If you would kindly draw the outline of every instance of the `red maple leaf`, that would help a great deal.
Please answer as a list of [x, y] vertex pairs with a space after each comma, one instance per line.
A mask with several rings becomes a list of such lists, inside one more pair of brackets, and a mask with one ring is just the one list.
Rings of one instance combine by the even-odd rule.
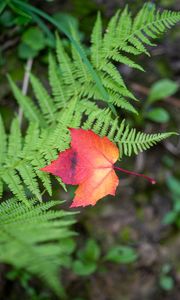
[[114, 195], [119, 182], [119, 180], [114, 170], [117, 169], [121, 171], [139, 176], [142, 176], [148, 179], [153, 183], [156, 183], [144, 175], [139, 174], [132, 172], [130, 172], [114, 166], [114, 164], [117, 160], [119, 156], [119, 151], [116, 145], [111, 142], [107, 137], [100, 137], [91, 130], [75, 129], [69, 129], [71, 134], [71, 148], [68, 149], [60, 153], [58, 158], [49, 165], [41, 169], [41, 170], [60, 177], [65, 184], [79, 185], [75, 193], [75, 197], [71, 206], [72, 207], [95, 205], [98, 200], [109, 194]]

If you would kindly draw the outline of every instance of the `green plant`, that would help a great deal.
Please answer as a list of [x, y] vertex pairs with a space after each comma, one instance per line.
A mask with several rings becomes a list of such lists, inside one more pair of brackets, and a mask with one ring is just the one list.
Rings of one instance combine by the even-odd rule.
[[107, 253], [104, 260], [109, 261], [116, 263], [127, 264], [135, 262], [138, 258], [138, 256], [136, 252], [132, 247], [124, 246], [113, 246]]
[[73, 213], [62, 211], [64, 210], [48, 210], [52, 207], [61, 203], [57, 201], [52, 201], [42, 204], [37, 204], [37, 202], [33, 200], [29, 201], [28, 206], [20, 202], [16, 199], [10, 199], [0, 204], [0, 262], [11, 264], [18, 269], [26, 269], [27, 272], [38, 276], [44, 280], [57, 294], [63, 294], [64, 292], [60, 284], [58, 277], [59, 268], [62, 266], [68, 266], [69, 262], [69, 238], [73, 236], [73, 232], [69, 228], [74, 222]]
[[132, 247], [119, 245], [114, 245], [109, 249], [105, 255], [102, 255], [102, 252], [100, 247], [97, 242], [93, 239], [88, 239], [84, 247], [77, 251], [77, 255], [75, 259], [72, 263], [72, 268], [74, 273], [81, 276], [87, 276], [99, 270], [103, 267], [103, 269], [106, 263], [107, 262], [111, 262], [117, 264], [130, 264], [138, 260], [138, 256], [136, 252]]
[[97, 268], [98, 262], [100, 258], [101, 251], [100, 248], [95, 240], [91, 239], [89, 239], [86, 244], [85, 247], [77, 252], [77, 259], [74, 260], [72, 267], [73, 271], [78, 275], [85, 276], [89, 275], [95, 272]]
[[[4, 160], [5, 164], [4, 166], [5, 172], [2, 172], [5, 181], [16, 196], [23, 200], [25, 197], [18, 173], [22, 176], [25, 184], [36, 197], [41, 198], [37, 183], [36, 176], [38, 176], [43, 182], [45, 188], [51, 195], [51, 189], [48, 175], [41, 173], [38, 169], [48, 163], [57, 156], [57, 151], [63, 151], [68, 147], [69, 141], [69, 136], [67, 127], [82, 127], [86, 129], [91, 129], [101, 135], [106, 135], [119, 146], [121, 158], [124, 154], [130, 156], [149, 148], [158, 142], [172, 135], [174, 133], [145, 134], [132, 129], [117, 117], [115, 119], [110, 110], [100, 108], [90, 100], [101, 100], [107, 103], [107, 98], [103, 97], [86, 64], [84, 64], [76, 48], [72, 44], [72, 53], [71, 57], [66, 53], [59, 37], [57, 35], [56, 48], [58, 65], [51, 53], [49, 57], [49, 81], [53, 95], [50, 96], [37, 77], [31, 74], [31, 82], [34, 93], [39, 105], [36, 105], [29, 97], [24, 95], [11, 79], [9, 79], [15, 97], [19, 105], [22, 107], [24, 114], [29, 121], [37, 124], [31, 124], [27, 133], [24, 145], [18, 126], [17, 120], [12, 123], [12, 129], [9, 138], [9, 151], [6, 157], [6, 148], [3, 151], [5, 155]], [[113, 61], [119, 61], [133, 67], [143, 69], [124, 54], [119, 54], [123, 52], [138, 54], [143, 52], [147, 53], [143, 43], [150, 43], [143, 36], [143, 32], [151, 34], [155, 31], [154, 37], [168, 26], [178, 20], [178, 13], [165, 12], [161, 14], [155, 13], [154, 6], [150, 9], [147, 3], [135, 18], [133, 23], [130, 15], [126, 8], [121, 14], [117, 13], [111, 20], [103, 38], [102, 33], [101, 19], [99, 14], [92, 34], [91, 61], [109, 98], [110, 103], [135, 113], [137, 113], [135, 107], [126, 99], [129, 97], [135, 100], [135, 98], [126, 86], [120, 74], [113, 63]], [[17, 155], [15, 164], [13, 163], [12, 156], [14, 149], [13, 141], [16, 141]], [[76, 39], [76, 34], [72, 27], [72, 36], [83, 52], [82, 47]], [[155, 23], [162, 24], [155, 30]], [[5, 133], [1, 125], [2, 137]], [[144, 20], [143, 15], [149, 16]], [[15, 125], [17, 130], [12, 131]], [[83, 122], [85, 115], [87, 120]], [[20, 148], [22, 143], [24, 148]]]
[[25, 270], [21, 270], [14, 267], [14, 269], [12, 266], [12, 269], [6, 273], [6, 279], [13, 282], [18, 280], [18, 281], [23, 289], [25, 289], [27, 297], [28, 297], [32, 300], [48, 300], [49, 298], [49, 292], [48, 290], [43, 293], [40, 295], [36, 289], [31, 285], [32, 275]]
[[167, 179], [167, 185], [169, 189], [172, 201], [172, 210], [165, 215], [163, 219], [163, 223], [166, 224], [175, 224], [179, 229], [180, 225], [180, 180], [172, 176], [169, 176]]
[[153, 105], [161, 100], [164, 100], [165, 98], [170, 96], [177, 92], [178, 88], [179, 88], [178, 84], [169, 79], [161, 79], [153, 84], [150, 89], [148, 97], [143, 109], [142, 116], [149, 120], [161, 123], [165, 123], [169, 121], [170, 117], [168, 111], [161, 107], [153, 107]]
[[[56, 292], [60, 292], [59, 282], [56, 275], [58, 267], [64, 263], [64, 251], [68, 251], [69, 246], [64, 248], [64, 239], [73, 234], [66, 229], [66, 225], [72, 223], [68, 219], [69, 213], [60, 211], [55, 212], [51, 211], [47, 212], [47, 208], [52, 206], [51, 202], [35, 206], [29, 198], [34, 197], [41, 203], [44, 194], [51, 196], [55, 185], [51, 183], [49, 175], [39, 170], [57, 157], [58, 153], [69, 147], [70, 137], [68, 127], [90, 129], [102, 136], [106, 135], [111, 140], [118, 145], [121, 158], [135, 154], [147, 149], [164, 139], [171, 136], [174, 132], [153, 134], [140, 132], [130, 128], [122, 118], [127, 111], [137, 114], [135, 104], [137, 100], [128, 88], [117, 68], [116, 64], [120, 63], [143, 72], [143, 68], [136, 62], [136, 56], [143, 53], [149, 55], [147, 47], [153, 45], [150, 39], [157, 38], [160, 34], [180, 20], [180, 13], [165, 11], [161, 13], [155, 10], [155, 5], [145, 4], [138, 14], [133, 19], [127, 7], [122, 12], [118, 11], [116, 15], [111, 19], [105, 32], [103, 31], [101, 17], [99, 13], [91, 37], [91, 46], [89, 51], [85, 51], [80, 41], [77, 33], [71, 25], [68, 29], [51, 17], [34, 7], [18, 0], [11, 0], [0, 6], [3, 10], [7, 3], [13, 9], [19, 9], [19, 14], [28, 14], [40, 24], [41, 17], [52, 23], [69, 38], [71, 45], [71, 52], [65, 48], [60, 37], [56, 35], [56, 57], [50, 52], [49, 59], [49, 84], [51, 88], [51, 95], [44, 87], [37, 76], [30, 74], [33, 97], [25, 95], [9, 76], [9, 82], [17, 102], [27, 121], [23, 120], [23, 130], [20, 118], [15, 117], [12, 122], [10, 132], [6, 131], [2, 117], [0, 121], [0, 135], [1, 139], [0, 148], [0, 194], [5, 196], [11, 192], [16, 196], [17, 200], [10, 200], [1, 204], [2, 212], [1, 228], [2, 232], [0, 244], [3, 250], [0, 257], [1, 262], [10, 263], [16, 267], [26, 269], [34, 274], [43, 277]], [[118, 256], [117, 260], [131, 261], [136, 259], [135, 253], [129, 250], [125, 253], [118, 248], [118, 253], [111, 254], [111, 259]], [[87, 273], [94, 268], [99, 255], [98, 245], [96, 247], [96, 253], [89, 270], [81, 271]], [[32, 30], [24, 36], [25, 43], [31, 45]], [[63, 221], [53, 219], [62, 215], [65, 217]], [[65, 185], [58, 179], [62, 187], [66, 189]], [[41, 45], [37, 45], [39, 50], [43, 44], [41, 39]], [[85, 257], [89, 250], [85, 249]], [[50, 244], [41, 242], [50, 242]]]
[[171, 275], [169, 274], [171, 270], [171, 265], [167, 264], [163, 265], [163, 266], [161, 270], [159, 281], [160, 286], [163, 290], [168, 291], [172, 290], [174, 286], [174, 281]]
[[38, 55], [41, 50], [44, 49], [47, 44], [46, 41], [45, 37], [43, 33], [38, 27], [33, 26], [31, 27], [30, 27], [23, 33], [21, 38], [22, 42], [19, 44], [18, 51], [19, 57], [25, 59], [32, 58]]

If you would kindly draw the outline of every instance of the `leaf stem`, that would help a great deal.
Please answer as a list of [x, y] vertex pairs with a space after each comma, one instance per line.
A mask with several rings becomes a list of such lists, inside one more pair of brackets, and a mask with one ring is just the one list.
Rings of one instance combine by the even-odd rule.
[[118, 167], [114, 166], [114, 170], [115, 169], [128, 174], [137, 176], [142, 177], [146, 179], [152, 184], [156, 184], [156, 180], [153, 179], [143, 174], [141, 174], [134, 172], [123, 169]]

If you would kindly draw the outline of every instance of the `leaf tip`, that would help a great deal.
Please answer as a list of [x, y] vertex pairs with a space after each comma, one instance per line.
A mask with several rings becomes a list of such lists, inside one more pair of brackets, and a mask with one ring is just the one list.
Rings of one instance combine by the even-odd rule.
[[45, 166], [45, 167], [38, 169], [41, 171], [46, 172], [50, 172], [50, 166]]

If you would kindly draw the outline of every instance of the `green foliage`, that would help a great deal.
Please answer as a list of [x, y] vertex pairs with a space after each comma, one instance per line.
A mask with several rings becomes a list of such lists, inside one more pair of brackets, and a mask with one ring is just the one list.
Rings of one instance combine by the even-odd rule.
[[97, 268], [98, 261], [100, 257], [100, 248], [95, 240], [89, 239], [87, 242], [85, 247], [77, 252], [77, 258], [73, 263], [72, 267], [75, 274], [76, 273], [78, 275], [85, 276], [89, 275], [95, 272]]
[[75, 274], [82, 276], [87, 276], [97, 271], [97, 270], [104, 269], [106, 261], [107, 262], [112, 262], [118, 264], [129, 264], [134, 262], [138, 260], [138, 256], [136, 252], [132, 247], [126, 246], [113, 245], [107, 252], [104, 256], [102, 256], [100, 247], [99, 246], [95, 240], [91, 239], [89, 239], [86, 244], [85, 247], [77, 251], [77, 256], [73, 262], [72, 264], [72, 268]]
[[23, 33], [21, 38], [21, 42], [18, 47], [18, 53], [20, 58], [25, 59], [32, 58], [38, 55], [41, 50], [46, 46], [46, 41], [44, 33], [37, 27], [33, 26], [31, 27], [30, 27]]
[[[124, 155], [130, 156], [134, 153], [136, 154], [151, 147], [160, 141], [172, 135], [172, 133], [147, 134], [140, 132], [136, 132], [136, 129], [130, 129], [128, 125], [126, 126], [124, 121], [119, 124], [118, 120], [113, 120], [109, 110], [102, 110], [87, 102], [85, 107], [81, 101], [78, 105], [73, 99], [67, 108], [63, 108], [57, 115], [58, 121], [56, 120], [49, 126], [52, 111], [50, 109], [48, 115], [42, 108], [42, 118], [46, 116], [47, 122], [44, 118], [44, 126], [40, 128], [39, 123], [31, 122], [27, 130], [26, 135], [22, 137], [19, 126], [18, 119], [14, 119], [12, 123], [10, 134], [6, 136], [4, 129], [3, 122], [0, 123], [0, 130], [5, 141], [7, 137], [7, 145], [2, 144], [2, 151], [0, 147], [1, 159], [1, 169], [0, 173], [1, 191], [1, 196], [3, 189], [3, 182], [7, 184], [12, 193], [19, 199], [25, 203], [28, 203], [25, 191], [27, 190], [41, 202], [41, 192], [39, 184], [41, 182], [45, 190], [51, 195], [52, 191], [50, 179], [49, 175], [39, 170], [56, 158], [59, 151], [63, 151], [69, 147], [70, 137], [67, 127], [72, 127], [77, 128], [81, 126], [86, 129], [91, 129], [95, 132], [103, 136], [105, 135], [119, 146], [120, 152], [120, 158]], [[84, 114], [87, 120], [83, 123]], [[65, 187], [63, 183], [59, 181], [63, 188]], [[103, 112], [103, 117], [99, 117]]]
[[4, 0], [1, 4], [0, 2], [0, 13], [2, 13], [4, 9], [5, 9], [7, 4], [6, 3]]
[[[91, 38], [92, 44], [90, 48], [90, 62], [87, 58], [87, 56], [78, 39], [73, 32], [70, 33], [65, 26], [48, 17], [48, 20], [55, 24], [68, 36], [72, 43], [72, 53], [70, 54], [64, 51], [63, 46], [60, 39], [57, 40], [57, 52], [62, 81], [67, 89], [68, 93], [68, 100], [73, 95], [80, 99], [86, 100], [88, 99], [101, 100], [107, 102], [109, 106], [113, 109], [112, 104], [137, 114], [132, 101], [136, 99], [126, 86], [122, 77], [115, 66], [117, 62], [140, 70], [144, 70], [135, 60], [136, 56], [142, 53], [149, 54], [145, 46], [154, 46], [149, 40], [156, 38], [173, 25], [180, 20], [180, 14], [175, 12], [167, 11], [160, 12], [156, 10], [154, 5], [145, 4], [138, 14], [133, 19], [127, 7], [120, 13], [119, 12], [111, 19], [105, 32], [103, 34], [101, 18], [99, 14], [93, 30]], [[40, 14], [39, 10], [15, 0], [13, 2], [19, 5], [22, 9], [32, 11], [35, 13]], [[41, 12], [41, 16], [46, 17]], [[64, 67], [66, 70], [64, 73]]]
[[43, 34], [41, 30], [37, 27], [31, 27], [23, 33], [22, 37], [22, 41], [29, 46], [35, 50], [38, 51], [43, 49], [45, 45], [45, 39]]
[[128, 264], [131, 263], [135, 262], [138, 258], [136, 251], [131, 247], [125, 246], [113, 246], [108, 252], [105, 257], [105, 260], [110, 261], [116, 263]]
[[146, 134], [142, 132], [137, 132], [136, 128], [130, 128], [126, 125], [124, 119], [119, 125], [118, 119], [114, 120], [110, 119], [108, 110], [100, 119], [98, 114], [94, 117], [90, 116], [84, 125], [85, 130], [91, 126], [94, 131], [101, 135], [108, 135], [109, 139], [117, 143], [119, 147], [120, 153], [120, 157], [123, 157], [123, 155], [130, 156], [135, 153], [136, 154], [143, 151], [148, 149], [162, 140], [167, 138], [176, 133], [171, 132], [167, 133], [150, 134]]
[[[91, 129], [102, 136], [106, 135], [119, 146], [121, 159], [124, 155], [131, 156], [149, 148], [158, 142], [172, 135], [173, 133], [148, 134], [131, 129], [118, 117], [114, 118], [111, 110], [98, 107], [92, 100], [104, 100], [107, 104], [107, 99], [103, 97], [92, 75], [86, 62], [82, 58], [76, 47], [72, 43], [71, 56], [64, 47], [58, 35], [56, 41], [56, 58], [50, 53], [49, 58], [49, 81], [52, 93], [50, 94], [36, 76], [31, 74], [30, 79], [36, 102], [28, 96], [23, 94], [9, 76], [9, 81], [15, 97], [25, 116], [30, 123], [25, 134], [21, 134], [17, 118], [12, 123], [10, 134], [5, 134], [3, 122], [0, 123], [0, 129], [3, 139], [8, 141], [3, 143], [1, 152], [0, 191], [2, 195], [4, 182], [16, 197], [27, 204], [27, 191], [41, 201], [42, 192], [39, 183], [43, 185], [44, 189], [51, 195], [52, 193], [49, 175], [39, 171], [42, 167], [57, 157], [58, 152], [68, 148], [70, 140], [68, 127]], [[133, 21], [131, 16], [127, 9], [117, 13], [111, 20], [105, 33], [102, 33], [101, 18], [99, 14], [91, 37], [92, 45], [90, 49], [91, 62], [109, 96], [109, 101], [121, 107], [136, 112], [134, 108], [127, 99], [137, 100], [127, 88], [113, 61], [119, 61], [118, 57], [122, 51], [128, 50], [132, 54], [138, 54], [145, 51], [142, 45], [145, 41], [142, 37], [143, 31], [147, 36], [149, 32], [154, 32], [153, 38], [158, 35], [160, 28], [164, 31], [166, 26], [168, 27], [178, 21], [179, 15], [171, 12], [155, 13], [154, 6], [150, 9], [146, 4]], [[71, 32], [74, 40], [84, 54], [84, 51], [75, 31]], [[31, 30], [25, 36], [26, 40], [33, 35]], [[129, 34], [136, 39], [128, 40]], [[137, 44], [137, 37], [142, 41]], [[159, 29], [155, 29], [156, 21]]]
[[172, 290], [174, 286], [174, 281], [172, 277], [167, 275], [163, 275], [165, 276], [161, 276], [160, 279], [160, 285], [163, 290], [168, 291]]
[[[69, 136], [68, 127], [82, 127], [85, 129], [91, 129], [102, 136], [106, 135], [114, 142], [118, 144], [121, 159], [124, 155], [130, 156], [135, 153], [136, 154], [149, 148], [164, 139], [175, 133], [168, 133], [148, 134], [141, 132], [137, 132], [135, 128], [130, 128], [118, 117], [114, 119], [112, 112], [108, 109], [98, 107], [92, 100], [104, 100], [106, 104], [108, 99], [102, 97], [95, 80], [94, 80], [87, 64], [83, 62], [80, 54], [73, 43], [70, 56], [60, 39], [57, 35], [56, 44], [56, 59], [51, 53], [49, 56], [49, 81], [51, 89], [51, 95], [36, 76], [31, 74], [30, 79], [36, 102], [28, 96], [25, 96], [12, 80], [9, 76], [9, 81], [14, 95], [18, 103], [22, 108], [24, 114], [30, 123], [26, 134], [22, 137], [18, 127], [18, 120], [14, 121], [12, 127], [16, 126], [16, 130], [11, 130], [8, 140], [9, 151], [14, 154], [14, 147], [17, 148], [16, 157], [7, 152], [3, 161], [2, 170], [0, 173], [1, 184], [0, 189], [2, 195], [2, 182], [6, 183], [14, 195], [26, 203], [25, 189], [28, 189], [30, 193], [41, 201], [41, 192], [37, 178], [42, 182], [45, 189], [50, 195], [52, 194], [50, 179], [48, 175], [38, 170], [57, 157], [57, 153], [66, 149], [69, 145]], [[153, 11], [148, 9], [146, 4], [139, 15], [137, 15], [133, 22], [127, 8], [120, 14], [119, 12], [112, 18], [104, 35], [103, 36], [102, 29], [101, 18], [99, 14], [91, 36], [92, 45], [90, 49], [91, 53], [91, 62], [109, 96], [109, 101], [114, 104], [123, 108], [136, 112], [135, 108], [129, 102], [127, 99], [137, 100], [127, 88], [122, 78], [113, 61], [116, 56], [122, 51], [123, 41], [127, 50], [132, 54], [138, 48], [142, 48], [142, 34], [143, 28], [150, 29], [152, 20], [160, 18], [159, 22], [165, 24], [173, 23], [178, 20], [177, 14], [168, 12], [158, 15]], [[126, 38], [130, 32], [132, 37], [135, 27], [137, 32], [141, 37], [141, 43], [136, 44], [129, 46], [130, 41]], [[79, 42], [76, 32], [72, 29], [72, 36], [81, 49], [81, 51], [84, 51]], [[143, 14], [149, 12], [149, 19], [143, 20]], [[14, 145], [16, 140], [19, 141], [19, 146]], [[2, 131], [4, 131], [2, 123], [1, 125]], [[29, 37], [29, 33], [24, 36]], [[157, 29], [156, 36], [159, 32]], [[139, 49], [138, 54], [142, 51]], [[164, 121], [166, 116], [163, 115]], [[123, 35], [124, 30], [126, 34]]]
[[180, 226], [180, 180], [172, 176], [171, 176], [167, 178], [167, 185], [169, 189], [171, 198], [172, 200], [172, 210], [165, 215], [163, 221], [164, 224], [173, 224], [179, 228]]
[[164, 264], [166, 265], [163, 265], [160, 275], [159, 282], [160, 286], [163, 290], [168, 291], [172, 290], [174, 286], [174, 281], [171, 275], [169, 274], [171, 270], [171, 266], [168, 264]]
[[19, 43], [18, 50], [18, 56], [22, 59], [27, 59], [36, 57], [38, 53], [37, 51], [27, 45], [23, 43], [21, 43], [20, 45]]
[[18, 88], [9, 76], [8, 75], [9, 82], [14, 95], [19, 105], [22, 109], [24, 114], [29, 121], [34, 122], [38, 124], [39, 122], [42, 126], [44, 124], [44, 120], [42, 116], [41, 115], [40, 111], [29, 97], [24, 95], [20, 89], [18, 89]]
[[144, 108], [143, 115], [145, 118], [155, 122], [161, 123], [165, 123], [169, 122], [170, 116], [169, 112], [165, 109], [161, 107], [153, 107], [153, 104], [170, 96], [177, 92], [178, 88], [179, 88], [178, 84], [169, 79], [161, 79], [153, 84], [150, 89], [150, 91], [146, 102]]
[[60, 202], [52, 201], [42, 204], [36, 204], [34, 200], [29, 201], [29, 207], [21, 203], [15, 199], [11, 199], [0, 204], [0, 262], [1, 262], [13, 265], [16, 269], [24, 269], [28, 272], [41, 278], [58, 294], [63, 294], [63, 288], [62, 288], [58, 278], [59, 267], [68, 265], [69, 257], [68, 243], [66, 243], [73, 234], [69, 227], [74, 223], [73, 213], [62, 211], [64, 210], [49, 210], [52, 206], [61, 204]]
[[[40, 129], [37, 123], [31, 123], [28, 128], [24, 139], [21, 135], [17, 118], [13, 120], [8, 140], [7, 147], [4, 144], [4, 149], [1, 150], [3, 157], [4, 155], [3, 163], [0, 174], [1, 184], [1, 195], [3, 188], [2, 182], [6, 183], [16, 197], [25, 203], [28, 203], [25, 191], [25, 187], [28, 188], [32, 195], [36, 196], [41, 202], [41, 194], [37, 177], [43, 185], [46, 191], [51, 195], [52, 193], [50, 180], [49, 176], [40, 171], [40, 168], [44, 166], [56, 157], [58, 148], [62, 150], [63, 148], [67, 147], [69, 140], [67, 133], [67, 130], [60, 122], [58, 128], [62, 130], [54, 131], [54, 136], [49, 139], [52, 128]], [[4, 131], [3, 122], [1, 131]], [[13, 156], [15, 152], [17, 156]], [[58, 134], [59, 139], [56, 138]], [[56, 146], [54, 143], [56, 140]]]
[[[79, 44], [76, 39], [75, 40], [71, 34], [70, 35], [69, 28], [67, 31], [67, 26], [64, 26], [64, 24], [58, 21], [41, 10], [29, 4], [25, 3], [20, 0], [10, 0], [8, 4], [14, 10], [21, 15], [26, 15], [31, 17], [34, 21], [38, 23], [39, 27], [41, 27], [48, 35], [51, 40], [52, 40], [52, 35], [48, 28], [44, 23], [42, 19], [44, 18], [46, 20], [56, 27], [59, 31], [64, 33], [68, 38], [75, 49], [79, 54], [81, 58], [82, 61], [84, 62], [88, 69], [92, 77], [95, 82], [100, 94], [104, 97], [104, 99], [108, 100], [108, 95], [105, 89], [102, 84], [100, 79], [97, 73], [94, 69], [82, 48]], [[115, 115], [116, 112], [112, 104], [110, 103], [109, 102], [109, 106]]]
[[[48, 295], [49, 291], [46, 292], [48, 293], [43, 293], [43, 295], [39, 295], [38, 291], [31, 285], [32, 275], [25, 270], [21, 270], [16, 268], [12, 268], [11, 270], [6, 273], [6, 279], [8, 279], [10, 281], [17, 281], [18, 280], [21, 286], [22, 286], [26, 293], [27, 297], [32, 300], [47, 300], [49, 299]], [[48, 294], [47, 295], [47, 296], [44, 295]]]
[[161, 123], [167, 123], [169, 121], [170, 117], [169, 113], [163, 108], [157, 107], [152, 109], [146, 113], [145, 112], [145, 117], [150, 120], [153, 121]]
[[[126, 55], [129, 54], [137, 55], [141, 53], [149, 54], [149, 53], [146, 47], [149, 46], [154, 46], [150, 40], [158, 37], [159, 35], [178, 21], [180, 17], [178, 13], [174, 12], [166, 11], [166, 10], [161, 13], [158, 10], [157, 12], [154, 4], [150, 3], [146, 3], [136, 16], [133, 19], [127, 7], [120, 13], [119, 10], [114, 17], [110, 21], [107, 28], [103, 39], [98, 41], [102, 47], [103, 51], [101, 53], [101, 60], [104, 65], [111, 59], [126, 64], [131, 67], [134, 67], [138, 69], [142, 70], [142, 67], [134, 62], [134, 59], [127, 58]], [[97, 20], [96, 26], [96, 30], [94, 30], [93, 39], [98, 38], [101, 30], [100, 27], [100, 20]]]
[[148, 101], [147, 99], [148, 104], [161, 100], [162, 100], [167, 97], [171, 96], [176, 93], [179, 87], [177, 83], [169, 79], [162, 79], [156, 82], [151, 86], [150, 91], [148, 97]]
[[[180, 15], [175, 12], [165, 11], [161, 13], [158, 11], [156, 12], [154, 5], [145, 4], [138, 14], [133, 18], [126, 7], [121, 13], [119, 12], [111, 19], [105, 32], [103, 34], [101, 18], [99, 14], [92, 33], [91, 40], [92, 44], [90, 48], [90, 61], [87, 59], [86, 54], [80, 43], [74, 28], [69, 32], [65, 26], [58, 24], [72, 42], [71, 54], [66, 52], [59, 36], [57, 39], [57, 59], [59, 63], [58, 66], [55, 61], [50, 58], [50, 71], [49, 73], [51, 86], [54, 81], [53, 93], [58, 93], [64, 101], [68, 102], [73, 96], [80, 100], [86, 101], [89, 100], [101, 100], [107, 103], [113, 112], [115, 112], [113, 105], [117, 106], [132, 112], [137, 113], [132, 101], [137, 99], [126, 86], [122, 77], [116, 67], [116, 62], [121, 63], [138, 69], [143, 70], [141, 66], [137, 64], [132, 56], [136, 56], [142, 53], [148, 54], [146, 46], [153, 45], [150, 40], [158, 37], [160, 34], [180, 20]], [[25, 36], [27, 45], [30, 45], [34, 35], [35, 27], [29, 29]], [[27, 7], [30, 11], [32, 7], [28, 5]], [[15, 1], [21, 6], [20, 1]], [[33, 11], [40, 12], [34, 8]], [[59, 80], [60, 85], [56, 84]], [[57, 22], [50, 20], [55, 24]], [[43, 40], [40, 37], [39, 41]], [[24, 3], [24, 10], [26, 6]]]
[[[31, 96], [25, 96], [12, 79], [8, 77], [14, 96], [26, 119], [22, 131], [17, 116], [13, 120], [9, 131], [5, 130], [3, 121], [0, 117], [0, 196], [5, 192], [12, 192], [17, 200], [7, 200], [0, 205], [1, 223], [0, 248], [0, 262], [11, 264], [16, 268], [21, 268], [44, 279], [54, 291], [58, 294], [62, 291], [57, 278], [57, 272], [60, 266], [69, 265], [69, 255], [74, 248], [74, 243], [68, 238], [73, 235], [69, 228], [73, 221], [69, 216], [69, 212], [47, 210], [57, 203], [52, 201], [38, 204], [28, 198], [33, 197], [41, 203], [44, 192], [52, 196], [52, 187], [49, 175], [39, 170], [57, 157], [58, 153], [68, 148], [70, 142], [69, 127], [90, 129], [102, 136], [106, 136], [118, 145], [121, 159], [124, 155], [130, 156], [145, 150], [175, 133], [172, 132], [155, 134], [139, 132], [134, 128], [130, 128], [121, 117], [125, 110], [137, 114], [135, 104], [137, 99], [127, 87], [123, 78], [118, 69], [118, 63], [143, 71], [142, 67], [136, 61], [136, 56], [142, 53], [149, 55], [148, 48], [154, 45], [150, 40], [156, 38], [163, 32], [180, 20], [180, 14], [173, 12], [165, 11], [161, 13], [155, 10], [155, 5], [145, 4], [139, 13], [133, 19], [127, 7], [118, 12], [110, 21], [106, 30], [103, 30], [101, 17], [99, 13], [91, 37], [91, 45], [89, 51], [85, 50], [75, 29], [70, 24], [68, 27], [32, 6], [19, 0], [12, 0], [7, 3], [25, 19], [28, 15], [38, 22], [39, 28], [32, 26], [23, 36], [23, 44], [26, 48], [18, 49], [25, 58], [33, 57], [45, 46], [45, 39], [40, 30], [45, 30], [48, 37], [53, 38], [39, 16], [43, 17], [65, 33], [71, 43], [70, 49], [65, 46], [60, 37], [56, 35], [56, 55], [50, 52], [48, 73], [50, 92], [41, 82], [37, 76], [30, 74]], [[73, 269], [76, 274], [89, 275], [96, 270], [101, 251], [95, 240], [89, 240], [84, 249], [80, 250], [73, 264]], [[122, 263], [130, 263], [137, 259], [136, 253], [132, 248], [119, 246], [110, 250], [105, 259]], [[119, 109], [120, 115], [116, 116], [115, 106]], [[65, 185], [59, 180], [60, 185], [65, 189]]]

